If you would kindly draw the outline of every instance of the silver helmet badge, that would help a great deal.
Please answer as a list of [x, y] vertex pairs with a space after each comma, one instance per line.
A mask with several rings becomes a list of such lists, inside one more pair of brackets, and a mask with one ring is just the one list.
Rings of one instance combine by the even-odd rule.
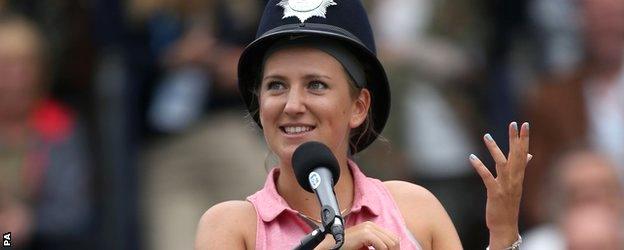
[[325, 18], [326, 11], [328, 6], [338, 5], [332, 0], [281, 0], [277, 5], [284, 8], [284, 15], [282, 19], [295, 16], [303, 23], [311, 17], [315, 16]]

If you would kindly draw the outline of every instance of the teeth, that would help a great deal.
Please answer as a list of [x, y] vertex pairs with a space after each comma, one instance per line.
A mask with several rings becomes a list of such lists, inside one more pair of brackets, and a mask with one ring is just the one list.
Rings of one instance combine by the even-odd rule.
[[298, 126], [296, 127], [286, 127], [283, 129], [287, 132], [285, 133], [292, 134], [297, 133], [306, 132], [311, 130], [311, 127], [305, 126]]

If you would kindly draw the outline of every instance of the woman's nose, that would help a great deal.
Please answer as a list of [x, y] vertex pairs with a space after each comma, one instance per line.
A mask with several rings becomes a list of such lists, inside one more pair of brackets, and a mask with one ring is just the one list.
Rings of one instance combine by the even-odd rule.
[[298, 115], [304, 113], [306, 109], [304, 102], [304, 94], [297, 90], [294, 90], [289, 92], [284, 109], [284, 113], [288, 115]]

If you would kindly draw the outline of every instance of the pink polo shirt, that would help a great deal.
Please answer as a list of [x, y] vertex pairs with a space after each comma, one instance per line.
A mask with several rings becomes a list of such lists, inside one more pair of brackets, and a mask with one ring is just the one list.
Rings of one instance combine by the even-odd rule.
[[[268, 175], [264, 188], [247, 198], [254, 206], [257, 214], [256, 250], [270, 249], [292, 249], [297, 246], [302, 238], [314, 229], [294, 210], [290, 208], [286, 202], [279, 194], [276, 189], [275, 181], [280, 169], [274, 168]], [[422, 249], [417, 241], [408, 230], [404, 220], [395, 202], [383, 183], [376, 179], [366, 177], [355, 163], [349, 160], [349, 167], [354, 179], [354, 195], [353, 206], [345, 219], [347, 228], [351, 227], [366, 221], [370, 221], [392, 232], [401, 238], [401, 249]]]

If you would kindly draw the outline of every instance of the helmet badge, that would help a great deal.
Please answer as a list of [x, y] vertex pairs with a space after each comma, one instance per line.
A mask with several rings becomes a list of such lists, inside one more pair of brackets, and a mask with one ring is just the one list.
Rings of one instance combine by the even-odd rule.
[[284, 16], [281, 18], [284, 19], [290, 17], [296, 17], [303, 23], [309, 18], [315, 16], [325, 18], [326, 11], [328, 6], [338, 5], [332, 0], [281, 0], [277, 5], [284, 8]]

